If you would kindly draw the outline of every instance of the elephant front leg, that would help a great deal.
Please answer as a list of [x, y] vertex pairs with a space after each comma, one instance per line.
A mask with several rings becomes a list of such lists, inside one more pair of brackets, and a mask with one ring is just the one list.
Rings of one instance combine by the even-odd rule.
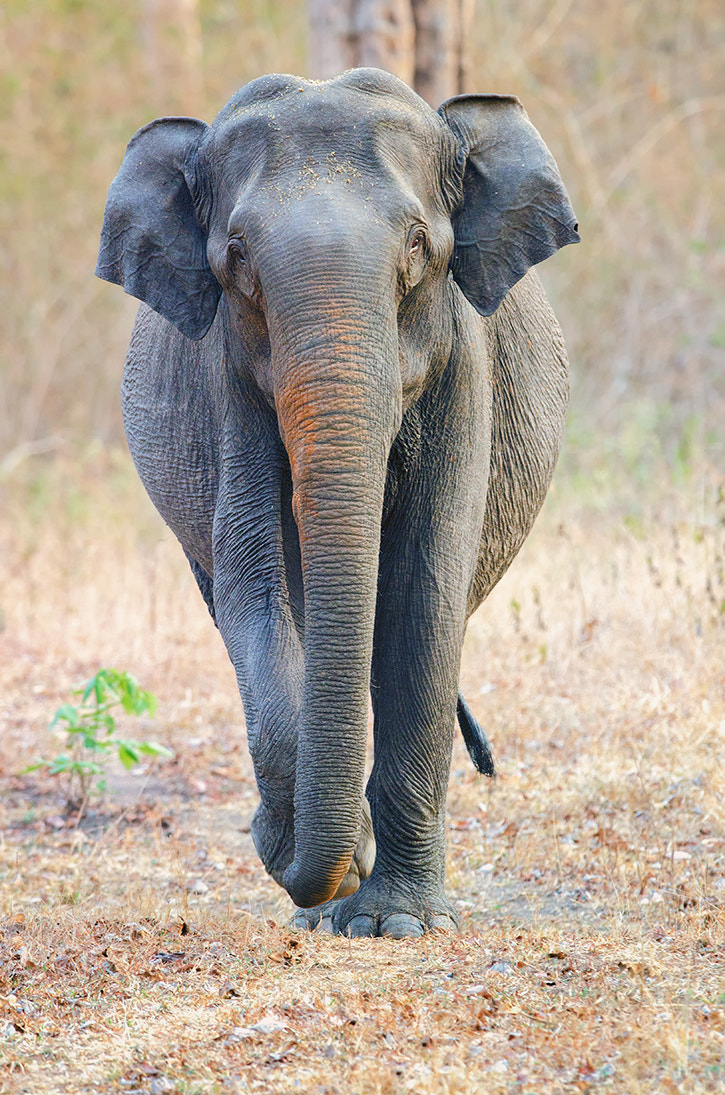
[[[454, 730], [461, 646], [465, 625], [466, 572], [439, 574], [442, 582], [422, 582], [422, 575], [431, 573], [427, 560], [412, 566], [410, 557], [397, 560], [382, 577], [372, 672], [372, 696], [375, 721], [375, 762], [366, 793], [370, 801], [377, 853], [372, 871], [353, 896], [296, 914], [295, 926], [313, 928], [319, 923], [335, 932], [357, 936], [418, 936], [432, 930], [455, 931], [460, 919], [445, 892], [445, 808]], [[458, 586], [458, 593], [441, 599], [439, 595], [448, 582], [448, 591]]]
[[260, 802], [253, 819], [251, 830], [256, 849], [267, 872], [281, 885], [284, 872], [294, 857], [294, 798], [302, 653], [288, 621], [260, 616], [256, 620], [249, 611], [243, 612], [240, 607], [241, 598], [230, 595], [221, 567], [215, 575], [215, 599], [218, 623], [234, 666], [244, 708], [249, 748], [253, 763]]
[[[295, 856], [294, 811], [298, 730], [304, 678], [304, 654], [301, 636], [302, 586], [297, 538], [289, 501], [291, 491], [282, 474], [276, 484], [270, 475], [253, 483], [256, 493], [264, 489], [263, 500], [250, 507], [246, 489], [221, 494], [215, 525], [213, 601], [214, 615], [236, 672], [245, 712], [248, 740], [261, 801], [252, 822], [252, 837], [261, 860], [271, 877], [283, 887], [284, 874]], [[351, 894], [370, 873], [376, 852], [368, 803], [364, 801], [359, 841], [349, 868], [338, 889], [339, 898]], [[265, 516], [263, 521], [249, 519], [249, 510]]]
[[[293, 524], [289, 504], [289, 477], [275, 425], [259, 409], [257, 414], [229, 429], [227, 462], [218, 495], [213, 532], [214, 567], [212, 597], [214, 617], [234, 667], [245, 713], [248, 741], [261, 801], [251, 825], [256, 849], [268, 873], [279, 883], [294, 854], [294, 798], [298, 725], [305, 660], [299, 630], [301, 579]], [[249, 439], [249, 449], [236, 451], [237, 439]]]
[[463, 619], [445, 625], [431, 603], [414, 619], [398, 614], [402, 606], [395, 595], [379, 615], [379, 638], [373, 664], [373, 704], [375, 716], [375, 763], [366, 794], [370, 797], [377, 850], [375, 866], [367, 883], [336, 915], [335, 927], [354, 935], [416, 936], [428, 930], [456, 930], [460, 921], [445, 892], [445, 804], [450, 769]]
[[456, 930], [460, 921], [445, 892], [445, 805], [454, 728], [458, 659], [453, 649], [446, 669], [430, 674], [423, 664], [431, 654], [441, 659], [441, 647], [426, 652], [397, 631], [390, 633], [390, 641], [377, 647], [373, 667], [373, 702], [375, 717], [375, 765], [366, 791], [371, 807], [377, 853], [372, 871], [352, 896], [297, 913], [294, 922], [300, 928], [321, 927], [350, 936], [418, 936], [429, 930]]

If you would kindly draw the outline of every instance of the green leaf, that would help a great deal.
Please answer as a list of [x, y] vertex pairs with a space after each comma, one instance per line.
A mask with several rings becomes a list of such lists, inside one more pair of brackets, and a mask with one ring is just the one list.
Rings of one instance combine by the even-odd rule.
[[118, 756], [125, 769], [130, 769], [139, 763], [140, 759], [139, 755], [135, 747], [135, 743], [129, 742], [118, 742]]
[[39, 760], [21, 770], [18, 775], [23, 775], [40, 769], [49, 767], [50, 762], [46, 760]]
[[100, 672], [90, 680], [84, 688], [78, 690], [76, 694], [81, 694], [83, 703], [87, 704], [91, 697], [94, 697], [96, 705], [100, 705], [103, 701], [105, 693], [105, 688], [101, 678]]
[[153, 742], [136, 742], [135, 744], [139, 753], [150, 756], [161, 756], [171, 758], [174, 756], [173, 751], [167, 747]]
[[79, 712], [77, 708], [69, 704], [64, 704], [57, 710], [53, 719], [50, 724], [50, 729], [53, 730], [59, 722], [67, 722], [69, 731], [79, 726]]
[[105, 739], [99, 739], [94, 732], [90, 732], [81, 730], [84, 747], [94, 752], [101, 751], [107, 751], [113, 748], [113, 740], [109, 738]]
[[67, 770], [69, 766], [73, 763], [70, 757], [65, 754], [60, 754], [51, 761], [48, 762], [48, 766], [49, 774], [58, 774]]
[[84, 703], [87, 703], [91, 696], [95, 696], [95, 702], [97, 707], [107, 702], [114, 704], [119, 702], [119, 682], [120, 674], [114, 669], [101, 669], [84, 687], [81, 691]]
[[108, 735], [114, 734], [115, 728], [115, 719], [109, 714], [103, 714], [96, 717], [96, 721], [99, 728], [103, 727]]
[[70, 773], [81, 776], [88, 775], [99, 775], [103, 774], [104, 770], [101, 765], [91, 761], [76, 760], [61, 754], [49, 765], [49, 774], [54, 775]]

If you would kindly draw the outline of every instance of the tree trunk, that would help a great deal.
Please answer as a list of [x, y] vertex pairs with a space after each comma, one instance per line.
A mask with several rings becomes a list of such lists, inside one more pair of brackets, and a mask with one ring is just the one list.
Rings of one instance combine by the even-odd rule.
[[467, 86], [467, 43], [471, 27], [473, 11], [473, 0], [411, 0], [415, 25], [415, 64], [414, 89], [435, 108], [452, 96], [463, 93]]
[[355, 66], [379, 67], [393, 73], [410, 85], [435, 108], [446, 99], [464, 91], [468, 85], [467, 46], [473, 15], [473, 0], [309, 0], [310, 49], [308, 66], [314, 78], [328, 78]]
[[413, 12], [409, 0], [355, 0], [355, 40], [357, 48], [356, 64], [360, 66], [381, 68], [393, 73], [409, 84], [413, 83], [415, 67], [414, 56], [414, 33]]
[[311, 76], [318, 79], [327, 79], [355, 66], [356, 60], [353, 27], [353, 14], [354, 0], [308, 0], [309, 36], [308, 65]]

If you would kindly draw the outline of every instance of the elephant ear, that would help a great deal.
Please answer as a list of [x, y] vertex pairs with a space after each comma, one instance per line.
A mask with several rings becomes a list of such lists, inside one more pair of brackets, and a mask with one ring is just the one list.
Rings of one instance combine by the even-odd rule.
[[172, 323], [186, 336], [195, 340], [203, 338], [214, 319], [221, 290], [208, 263], [206, 253], [207, 234], [199, 220], [193, 197], [195, 189], [194, 167], [200, 143], [208, 128], [204, 122], [189, 118], [161, 118], [140, 129], [129, 142], [122, 165], [110, 188], [106, 205], [96, 275], [124, 287], [126, 292], [140, 299]]
[[447, 100], [438, 111], [457, 137], [462, 174], [463, 202], [452, 217], [455, 241], [451, 264], [453, 276], [472, 305], [484, 316], [494, 312], [507, 292], [532, 266], [546, 259], [562, 246], [580, 241], [577, 222], [555, 161], [516, 96], [466, 95]]

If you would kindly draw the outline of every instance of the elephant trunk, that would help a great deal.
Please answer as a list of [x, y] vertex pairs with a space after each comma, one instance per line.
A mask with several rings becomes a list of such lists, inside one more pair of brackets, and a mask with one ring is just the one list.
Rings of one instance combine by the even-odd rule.
[[395, 323], [372, 325], [369, 318], [330, 319], [329, 308], [324, 322], [286, 339], [278, 330], [272, 344], [275, 397], [280, 428], [290, 460], [294, 492], [293, 507], [298, 528], [303, 572], [305, 613], [304, 688], [299, 728], [295, 792], [295, 855], [284, 876], [284, 885], [297, 906], [310, 907], [333, 897], [348, 868], [359, 836], [364, 785], [368, 706], [382, 510], [389, 450], [400, 423], [402, 402]]

